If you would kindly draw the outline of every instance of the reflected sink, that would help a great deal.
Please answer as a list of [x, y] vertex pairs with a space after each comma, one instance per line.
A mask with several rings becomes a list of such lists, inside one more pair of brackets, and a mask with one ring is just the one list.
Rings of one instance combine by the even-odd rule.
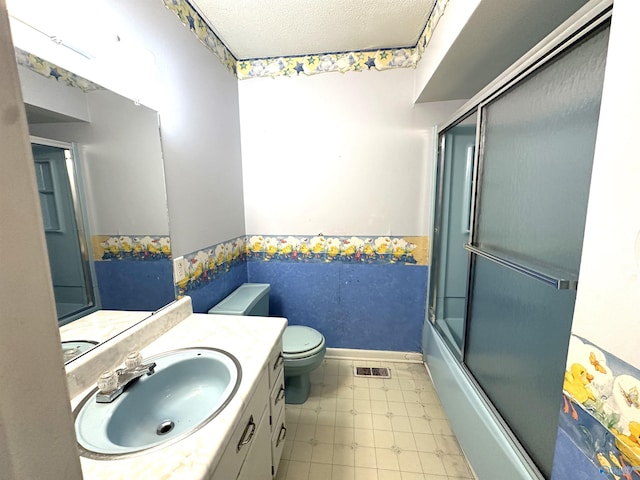
[[176, 350], [144, 359], [145, 363], [156, 362], [155, 373], [140, 378], [111, 403], [96, 403], [97, 387], [74, 409], [76, 437], [82, 454], [92, 458], [105, 459], [147, 452], [154, 447], [161, 447], [184, 438], [204, 425], [220, 413], [233, 397], [237, 390], [241, 379], [241, 368], [234, 356], [222, 350], [202, 347]]
[[65, 363], [73, 359], [96, 346], [98, 343], [97, 341], [87, 340], [75, 340], [71, 341], [62, 341], [62, 350], [64, 358]]

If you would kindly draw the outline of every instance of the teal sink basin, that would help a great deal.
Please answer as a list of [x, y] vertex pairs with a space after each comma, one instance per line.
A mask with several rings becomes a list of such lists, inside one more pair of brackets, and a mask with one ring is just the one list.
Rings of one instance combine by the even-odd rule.
[[62, 341], [62, 349], [65, 363], [73, 359], [96, 346], [98, 343], [97, 341], [87, 340], [74, 340], [72, 341]]
[[104, 459], [147, 452], [151, 449], [162, 447], [186, 437], [207, 423], [220, 413], [233, 397], [237, 390], [241, 379], [241, 368], [234, 356], [222, 350], [210, 348], [187, 348], [168, 352], [144, 359], [145, 363], [156, 362], [154, 374], [139, 378], [111, 403], [96, 403], [97, 388], [85, 397], [74, 411], [76, 436], [82, 455], [93, 458]]

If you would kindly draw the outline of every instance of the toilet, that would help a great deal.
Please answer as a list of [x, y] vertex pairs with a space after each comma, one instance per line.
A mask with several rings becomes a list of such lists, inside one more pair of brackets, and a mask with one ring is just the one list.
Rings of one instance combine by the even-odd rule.
[[[285, 389], [285, 404], [302, 404], [307, 400], [310, 390], [310, 373], [321, 364], [326, 351], [325, 340], [323, 335], [315, 329], [305, 326], [287, 326], [283, 335], [283, 346]], [[244, 283], [223, 300], [208, 311], [209, 314], [269, 316], [269, 300], [270, 284], [258, 283]]]

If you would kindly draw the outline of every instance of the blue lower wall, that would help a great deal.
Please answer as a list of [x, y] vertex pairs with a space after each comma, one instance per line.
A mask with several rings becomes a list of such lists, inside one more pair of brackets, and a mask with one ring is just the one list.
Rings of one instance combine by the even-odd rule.
[[115, 310], [154, 311], [172, 302], [175, 298], [172, 264], [170, 260], [136, 261], [118, 260], [120, 261], [96, 261], [94, 265], [102, 309]]
[[321, 263], [249, 261], [247, 267], [249, 282], [271, 284], [270, 315], [287, 317], [291, 325], [308, 325], [318, 330], [326, 337], [327, 347], [420, 352], [421, 348], [421, 336], [425, 313], [428, 267], [424, 266], [397, 264], [375, 264]]
[[242, 284], [247, 282], [247, 270], [245, 261], [231, 266], [229, 270], [216, 276], [214, 280], [198, 288], [188, 291], [187, 294], [192, 299], [193, 313], [207, 313], [209, 309], [218, 303], [238, 287]]

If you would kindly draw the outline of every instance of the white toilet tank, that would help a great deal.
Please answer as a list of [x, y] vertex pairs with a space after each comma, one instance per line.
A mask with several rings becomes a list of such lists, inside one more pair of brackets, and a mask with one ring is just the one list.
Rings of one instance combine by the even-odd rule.
[[260, 283], [244, 283], [207, 312], [211, 314], [242, 315], [259, 316], [269, 316], [269, 300], [270, 284]]

